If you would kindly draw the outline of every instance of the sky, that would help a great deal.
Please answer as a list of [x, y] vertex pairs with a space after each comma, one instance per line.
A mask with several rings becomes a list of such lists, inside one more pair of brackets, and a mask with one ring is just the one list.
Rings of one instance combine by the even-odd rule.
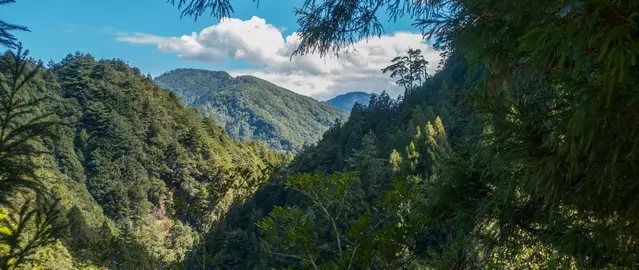
[[177, 68], [196, 68], [226, 71], [232, 75], [252, 75], [269, 81], [298, 93], [321, 100], [325, 100], [340, 94], [355, 91], [378, 93], [386, 90], [393, 98], [403, 92], [388, 75], [381, 72], [381, 68], [387, 66], [393, 58], [406, 52], [409, 47], [421, 49], [425, 59], [430, 61], [429, 72], [435, 72], [440, 56], [411, 25], [410, 19], [406, 18], [390, 23], [380, 13], [385, 31], [381, 38], [371, 37], [355, 44], [356, 52], [339, 58], [310, 55], [289, 57], [300, 41], [296, 33], [298, 27], [293, 9], [302, 5], [304, 0], [260, 0], [259, 8], [252, 0], [231, 0], [235, 11], [228, 19], [222, 21], [205, 15], [195, 20], [190, 17], [180, 18], [180, 11], [165, 0], [18, 0], [13, 4], [0, 6], [0, 13], [6, 22], [27, 26], [31, 32], [13, 32], [30, 52], [32, 57], [46, 61], [59, 61], [68, 54], [76, 52], [89, 53], [98, 59], [108, 59], [119, 58], [155, 77]]

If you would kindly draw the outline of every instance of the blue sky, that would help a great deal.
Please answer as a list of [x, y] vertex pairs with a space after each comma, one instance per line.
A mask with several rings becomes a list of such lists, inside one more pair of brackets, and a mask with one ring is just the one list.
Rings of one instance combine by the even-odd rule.
[[[274, 64], [274, 57], [268, 56], [255, 44], [235, 50], [227, 46], [242, 45], [224, 43], [225, 49], [220, 49], [219, 41], [211, 41], [209, 36], [200, 35], [196, 40], [202, 51], [195, 54], [184, 44], [174, 44], [183, 36], [189, 36], [194, 32], [202, 35], [203, 30], [217, 24], [219, 20], [205, 15], [196, 21], [189, 17], [181, 18], [177, 8], [163, 0], [112, 0], [108, 1], [88, 0], [17, 0], [17, 3], [1, 6], [4, 21], [29, 27], [32, 32], [16, 32], [16, 36], [31, 51], [31, 55], [46, 62], [50, 60], [59, 61], [66, 55], [77, 51], [89, 53], [98, 58], [119, 58], [155, 76], [175, 68], [187, 67], [229, 71], [233, 75], [248, 74], [258, 76], [303, 94], [323, 99], [345, 92], [360, 90], [369, 92], [398, 91], [372, 85], [360, 89], [352, 83], [365, 74], [355, 74], [349, 77], [329, 77], [341, 72], [337, 68], [344, 60], [327, 63], [325, 59], [301, 59], [298, 64]], [[222, 30], [216, 32], [213, 38], [224, 39], [228, 36], [248, 42], [250, 37], [242, 37], [242, 25], [251, 20], [251, 25], [264, 25], [265, 35], [277, 41], [270, 53], [274, 54], [276, 48], [285, 46], [286, 41], [298, 28], [292, 8], [301, 6], [304, 0], [261, 0], [259, 8], [252, 0], [234, 0], [235, 13], [230, 16], [236, 20]], [[395, 23], [385, 23], [385, 32], [389, 35], [399, 32], [415, 32], [407, 18]], [[406, 41], [390, 38], [379, 46], [403, 46]], [[364, 57], [359, 66], [371, 72], [378, 67], [371, 68], [370, 57]], [[238, 56], [240, 54], [260, 55], [259, 59]], [[317, 66], [307, 69], [305, 62], [313, 62]], [[224, 57], [218, 53], [234, 52]], [[311, 85], [306, 85], [307, 81], [317, 81]], [[319, 68], [324, 71], [313, 72]], [[211, 60], [215, 54], [216, 61]]]

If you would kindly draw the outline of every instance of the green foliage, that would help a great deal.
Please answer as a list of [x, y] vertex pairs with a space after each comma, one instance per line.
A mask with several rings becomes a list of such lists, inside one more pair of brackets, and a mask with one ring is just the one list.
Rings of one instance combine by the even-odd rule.
[[384, 73], [390, 72], [390, 78], [399, 77], [396, 85], [403, 86], [407, 92], [422, 84], [428, 77], [427, 71], [426, 69], [429, 63], [424, 58], [420, 49], [409, 49], [406, 56], [399, 56], [394, 58], [391, 62], [392, 64], [382, 69], [383, 74]]
[[0, 74], [0, 209], [0, 269], [9, 269], [20, 267], [32, 261], [31, 257], [39, 248], [51, 243], [53, 235], [60, 229], [58, 204], [59, 200], [51, 198], [42, 185], [42, 175], [38, 172], [42, 165], [39, 159], [46, 152], [41, 150], [41, 141], [51, 137], [49, 130], [56, 123], [48, 119], [50, 115], [39, 111], [38, 107], [44, 98], [30, 96], [26, 90], [42, 67], [40, 63], [35, 65], [27, 60], [28, 51], [24, 51], [19, 43], [16, 53], [10, 52], [0, 61], [0, 70], [5, 71], [6, 75]]
[[164, 246], [165, 244], [166, 249], [173, 251], [175, 257], [173, 260], [179, 262], [183, 260], [183, 256], [194, 246], [196, 240], [197, 234], [194, 233], [190, 227], [184, 224], [178, 220], [172, 226], [168, 234], [165, 239]]
[[[456, 211], [473, 213], [469, 223], [481, 238], [490, 239], [487, 246], [509, 247], [512, 238], [530, 237], [539, 244], [575, 261], [576, 267], [595, 268], [636, 268], [637, 245], [633, 240], [638, 232], [634, 216], [636, 195], [636, 175], [633, 166], [637, 158], [634, 144], [639, 139], [634, 130], [637, 76], [635, 58], [639, 49], [636, 37], [639, 29], [636, 19], [639, 12], [633, 1], [573, 1], [521, 2], [495, 2], [461, 1], [448, 13], [437, 11], [426, 14], [424, 26], [441, 37], [439, 46], [463, 53], [467, 58], [471, 68], [479, 74], [474, 86], [477, 108], [475, 112], [481, 119], [486, 131], [479, 143], [467, 150], [469, 163], [482, 169], [469, 179], [487, 192], [476, 210], [460, 208]], [[491, 159], [489, 164], [481, 159]]]
[[[14, 49], [18, 47], [17, 39], [13, 35], [10, 31], [29, 31], [28, 27], [13, 24], [0, 20], [0, 46], [4, 46], [11, 49]], [[15, 0], [0, 0], [0, 5], [10, 4], [11, 3], [15, 3]]]
[[[235, 142], [211, 119], [203, 118], [197, 110], [185, 107], [168, 91], [160, 88], [134, 68], [119, 60], [96, 60], [90, 55], [77, 53], [66, 57], [60, 62], [29, 73], [29, 83], [23, 84], [12, 68], [2, 68], [3, 90], [13, 91], [15, 85], [22, 86], [16, 94], [5, 93], [3, 100], [3, 119], [7, 122], [2, 145], [17, 145], [14, 141], [27, 142], [19, 147], [4, 147], [12, 155], [2, 155], [3, 175], [2, 184], [12, 188], [2, 189], [2, 195], [16, 205], [23, 201], [6, 195], [27, 187], [38, 185], [61, 201], [53, 207], [65, 217], [60, 220], [48, 220], [47, 212], [30, 207], [7, 216], [7, 228], [19, 227], [21, 220], [30, 220], [25, 237], [39, 232], [40, 219], [53, 224], [49, 229], [68, 222], [70, 226], [37, 244], [44, 246], [57, 238], [72, 257], [73, 267], [103, 267], [111, 269], [151, 269], [179, 267], [188, 252], [198, 243], [199, 235], [208, 232], [205, 221], [219, 219], [233, 203], [255, 190], [255, 186], [272, 173], [272, 167], [280, 163], [283, 157], [254, 142]], [[57, 266], [50, 266], [47, 247], [34, 249], [29, 255], [42, 267], [63, 268], [68, 266], [63, 258]], [[21, 72], [32, 70], [38, 63], [25, 61], [18, 66]], [[56, 136], [39, 139], [45, 130]], [[9, 62], [14, 56], [8, 53], [1, 58]], [[19, 174], [9, 174], [14, 168], [24, 170]], [[37, 172], [28, 170], [31, 164], [40, 168]], [[19, 110], [5, 110], [10, 106], [18, 106]], [[22, 122], [28, 123], [24, 128], [15, 128]], [[26, 237], [19, 245], [29, 244]], [[6, 236], [18, 235], [11, 230]], [[9, 182], [4, 179], [26, 180]], [[54, 121], [63, 124], [51, 126]], [[44, 230], [41, 235], [52, 234]], [[32, 103], [40, 106], [29, 107]]]
[[5, 76], [0, 77], [0, 84], [2, 88], [0, 92], [0, 133], [0, 203], [8, 203], [7, 197], [24, 188], [41, 191], [40, 183], [35, 179], [36, 165], [34, 157], [44, 152], [37, 145], [38, 141], [44, 137], [51, 136], [48, 128], [55, 124], [49, 118], [50, 114], [40, 113], [37, 106], [45, 99], [38, 97], [29, 97], [25, 91], [28, 84], [32, 82], [34, 78], [41, 68], [41, 64], [34, 66], [26, 60], [29, 51], [22, 51], [22, 47], [18, 47], [16, 55], [11, 52], [0, 63], [0, 69], [7, 72]]
[[[405, 15], [417, 19], [415, 25], [429, 36], [437, 35], [436, 47], [446, 51], [443, 69], [414, 88], [413, 81], [400, 82], [410, 87], [399, 104], [384, 94], [371, 98], [369, 105], [355, 104], [347, 122], [323, 118], [324, 126], [333, 125], [316, 145], [306, 146], [288, 167], [273, 176], [267, 165], [279, 163], [280, 158], [257, 144], [232, 142], [214, 122], [179, 104], [179, 96], [160, 89], [138, 71], [117, 60], [96, 61], [89, 55], [73, 54], [42, 72], [34, 72], [21, 101], [43, 90], [56, 98], [21, 116], [30, 117], [46, 111], [67, 125], [47, 128], [62, 136], [29, 141], [23, 157], [49, 150], [55, 157], [41, 157], [37, 176], [34, 161], [23, 168], [11, 157], [1, 161], [9, 167], [38, 177], [58, 198], [72, 227], [58, 237], [79, 266], [148, 269], [167, 267], [241, 269], [276, 267], [326, 269], [414, 269], [537, 268], [637, 269], [638, 238], [636, 165], [637, 161], [637, 100], [638, 9], [634, 1], [476, 1], [420, 1], [308, 0], [298, 11], [301, 42], [295, 53], [336, 53], [361, 38], [383, 31], [376, 13], [384, 7], [392, 20]], [[279, 90], [250, 76], [230, 79], [222, 73], [181, 83], [197, 85], [212, 78], [223, 96], [212, 96], [210, 87], [193, 88], [187, 102], [204, 106], [217, 102], [233, 113], [244, 102], [276, 104], [281, 101], [228, 94], [242, 88]], [[42, 224], [60, 224], [28, 204], [3, 216], [2, 234], [7, 240], [24, 232], [50, 234]], [[276, 132], [291, 132], [257, 111], [239, 111], [237, 119], [251, 120], [246, 135], [269, 141]], [[233, 10], [227, 0], [172, 1], [188, 16], [199, 16], [209, 9], [217, 17], [227, 16]], [[50, 246], [37, 253], [40, 261], [49, 263], [48, 248], [59, 250], [60, 269], [67, 266], [68, 258], [60, 246]], [[405, 75], [417, 70], [400, 57], [390, 69]], [[11, 255], [31, 242], [11, 240], [0, 252]], [[3, 83], [3, 90], [18, 91], [22, 84]], [[291, 136], [301, 144], [273, 142], [299, 148], [306, 136]], [[2, 68], [3, 78], [19, 78], [15, 72]], [[4, 259], [4, 268], [22, 261]], [[307, 130], [315, 126], [291, 122]], [[5, 147], [13, 142], [3, 136]], [[16, 175], [4, 174], [2, 181]]]
[[225, 129], [229, 135], [235, 139], [244, 141], [253, 140], [264, 142], [269, 148], [280, 151], [290, 151], [297, 152], [305, 145], [314, 143], [319, 140], [321, 134], [328, 129], [335, 119], [345, 119], [347, 114], [329, 105], [298, 94], [265, 81], [251, 76], [241, 76], [234, 78], [227, 73], [192, 69], [179, 69], [164, 74], [154, 79], [159, 85], [173, 90], [185, 104], [197, 107], [204, 115], [215, 118]]
[[291, 207], [277, 207], [265, 218], [256, 223], [263, 231], [263, 246], [267, 252], [282, 260], [303, 268], [316, 269], [344, 269], [359, 268], [368, 269], [377, 267], [398, 269], [410, 267], [406, 259], [412, 255], [401, 251], [407, 243], [401, 241], [401, 236], [407, 231], [402, 228], [402, 218], [408, 209], [399, 204], [397, 199], [407, 201], [405, 196], [410, 196], [409, 190], [399, 184], [388, 190], [384, 199], [374, 206], [367, 206], [369, 201], [365, 199], [356, 173], [343, 173], [326, 176], [319, 171], [312, 174], [300, 174], [290, 177], [287, 182], [287, 187], [303, 194], [309, 203]]
[[29, 268], [46, 270], [50, 269], [69, 270], [74, 269], [73, 264], [73, 259], [71, 255], [61, 241], [57, 240], [56, 241], [42, 249], [38, 250], [34, 257], [34, 262]]
[[[437, 218], [441, 228], [450, 236], [448, 245], [457, 253], [442, 254], [444, 265], [455, 268], [471, 267], [504, 249], [525, 254], [532, 249], [543, 257], [546, 249], [555, 256], [548, 261], [573, 261], [578, 268], [636, 268], [637, 236], [636, 204], [627, 202], [636, 201], [636, 134], [636, 61], [639, 45], [638, 8], [633, 1], [451, 1], [360, 1], [332, 0], [318, 4], [311, 0], [298, 12], [302, 41], [297, 53], [318, 52], [322, 54], [334, 52], [372, 33], [382, 33], [375, 13], [384, 6], [392, 18], [405, 15], [416, 18], [416, 25], [428, 36], [437, 35], [437, 47], [447, 51], [449, 57], [462, 56], [468, 63], [469, 70], [457, 69], [473, 83], [461, 89], [451, 89], [454, 95], [437, 99], [453, 106], [454, 110], [435, 110], [451, 132], [454, 153], [440, 163], [436, 179], [441, 185], [427, 189], [424, 214]], [[429, 94], [416, 93], [404, 98], [405, 105], [423, 100], [416, 97]], [[314, 165], [335, 170], [339, 163], [326, 162]], [[431, 82], [445, 91], [450, 86], [434, 78]], [[537, 245], [531, 246], [522, 239], [530, 239]], [[433, 89], [427, 82], [426, 90]], [[509, 256], [515, 261], [520, 256]], [[464, 245], [472, 248], [457, 249]]]
[[[210, 14], [221, 19], [229, 17], [233, 10], [229, 0], [166, 0], [173, 5], [177, 5], [178, 9], [182, 10], [181, 16], [189, 16], [194, 17], [195, 20], [202, 15], [210, 8]], [[253, 0], [254, 2], [257, 0]]]
[[[8, 205], [6, 211], [4, 207], [1, 209], [8, 212], [0, 216], [1, 221], [0, 226], [0, 265], [1, 269], [12, 269], [21, 267], [37, 259], [32, 257], [39, 249], [48, 245], [55, 239], [51, 237], [60, 230], [57, 219], [60, 217], [57, 201], [50, 205], [34, 205], [32, 201], [27, 200], [20, 204], [16, 202]], [[13, 200], [18, 200], [15, 196]], [[17, 204], [19, 208], [15, 206]]]

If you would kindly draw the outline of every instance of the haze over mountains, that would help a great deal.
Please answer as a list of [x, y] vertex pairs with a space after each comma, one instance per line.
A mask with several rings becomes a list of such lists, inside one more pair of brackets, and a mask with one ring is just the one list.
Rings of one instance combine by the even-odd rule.
[[318, 141], [323, 133], [338, 119], [344, 121], [349, 114], [330, 105], [277, 86], [267, 81], [251, 76], [239, 76], [234, 78], [224, 71], [213, 71], [198, 69], [177, 69], [161, 75], [155, 78], [155, 82], [162, 87], [172, 89], [185, 105], [193, 106], [199, 109], [203, 115], [213, 117], [227, 132], [233, 139], [244, 140], [256, 140], [264, 142], [272, 149], [277, 150], [298, 152], [304, 144], [312, 144]]

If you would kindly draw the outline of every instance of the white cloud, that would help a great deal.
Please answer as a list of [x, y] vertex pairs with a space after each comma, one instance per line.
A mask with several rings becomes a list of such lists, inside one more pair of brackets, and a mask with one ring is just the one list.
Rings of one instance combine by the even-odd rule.
[[393, 58], [406, 52], [408, 48], [421, 49], [426, 60], [430, 62], [429, 70], [432, 74], [436, 69], [440, 59], [439, 52], [424, 42], [423, 35], [406, 32], [396, 32], [391, 35], [384, 35], [379, 38], [375, 37], [358, 42], [348, 51], [341, 53], [339, 58], [333, 57], [322, 58], [318, 55], [290, 56], [300, 42], [299, 36], [295, 33], [285, 37], [281, 34], [284, 30], [267, 23], [264, 19], [253, 16], [250, 20], [226, 19], [197, 33], [193, 33], [179, 37], [165, 37], [142, 33], [117, 37], [118, 41], [131, 43], [156, 45], [159, 51], [167, 53], [175, 53], [182, 59], [209, 62], [220, 65], [229, 60], [243, 61], [262, 68], [235, 70], [226, 70], [232, 75], [252, 75], [269, 81], [299, 93], [321, 99], [326, 99], [345, 92], [360, 91], [380, 93], [384, 90], [395, 96], [402, 91], [387, 74], [383, 74], [380, 70], [389, 64]]

